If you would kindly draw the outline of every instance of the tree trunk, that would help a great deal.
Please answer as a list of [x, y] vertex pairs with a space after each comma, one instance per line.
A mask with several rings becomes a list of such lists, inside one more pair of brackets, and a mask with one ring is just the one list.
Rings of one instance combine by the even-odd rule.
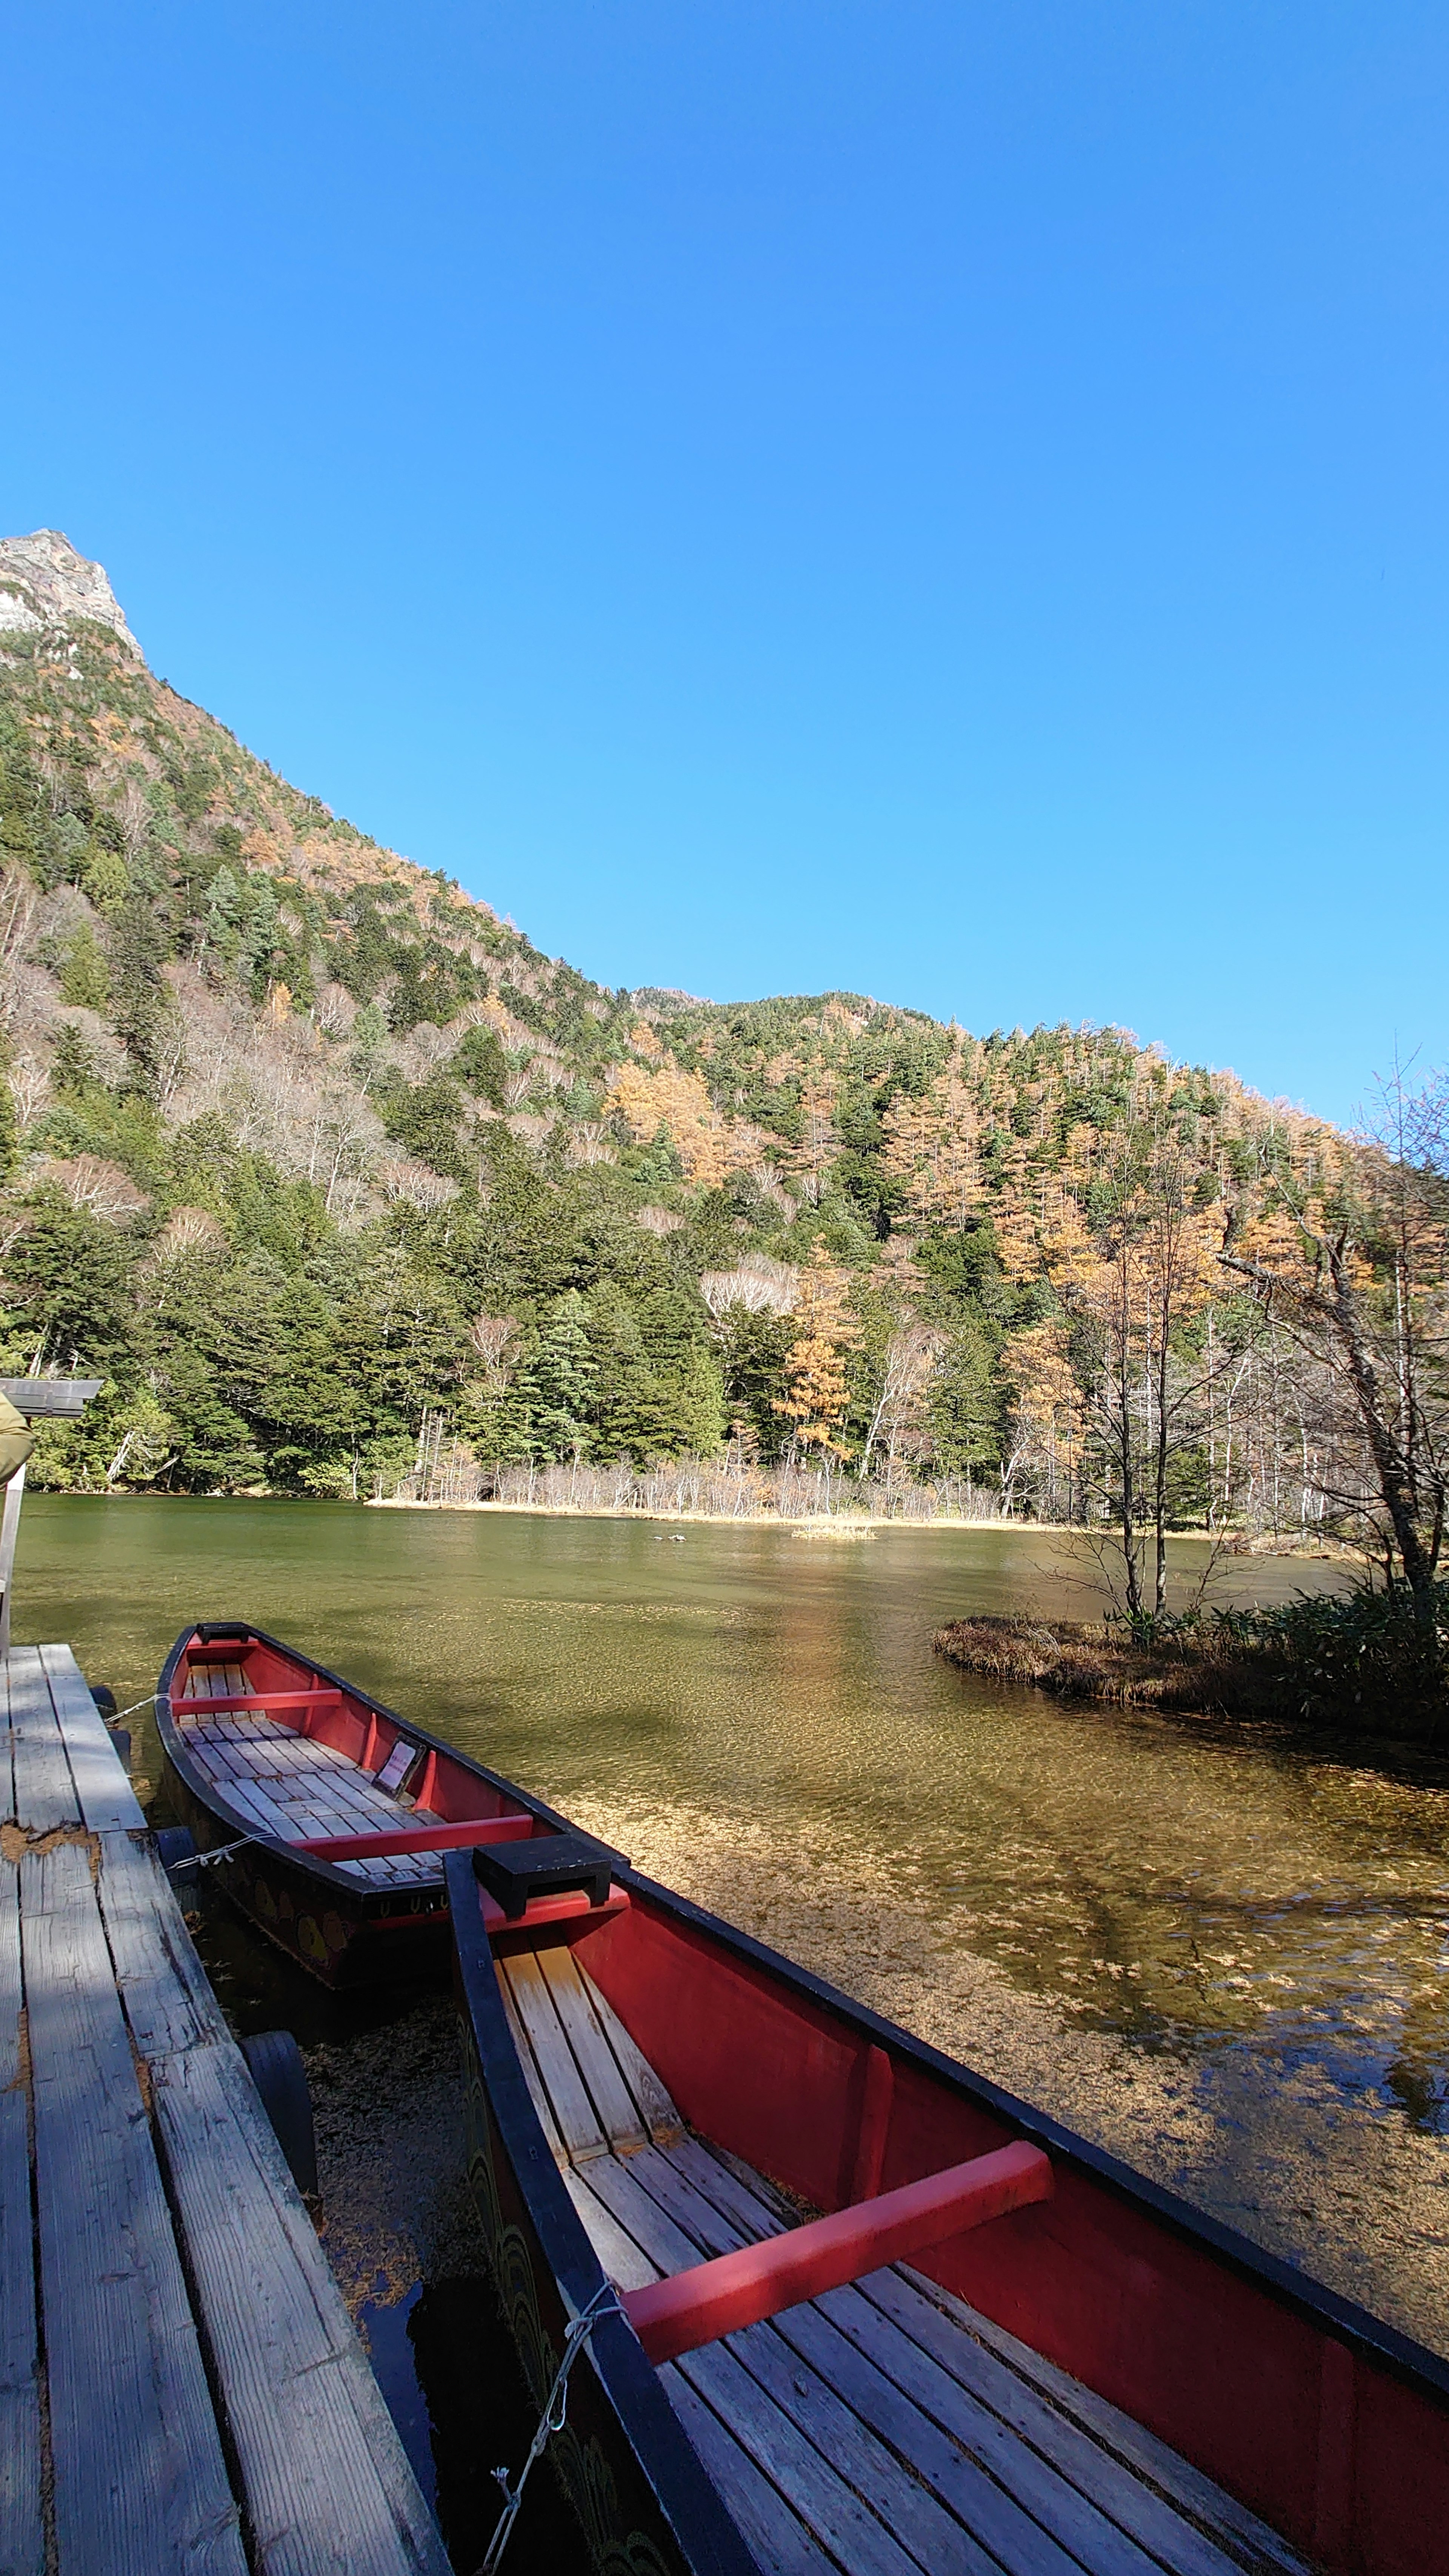
[[1124, 1352], [1124, 1364], [1119, 1374], [1119, 1393], [1117, 1418], [1114, 1428], [1120, 1470], [1121, 1518], [1126, 1608], [1129, 1619], [1135, 1623], [1142, 1619], [1144, 1612], [1138, 1553], [1136, 1496], [1129, 1386]]
[[1377, 1379], [1361, 1327], [1343, 1244], [1330, 1245], [1328, 1255], [1334, 1324], [1346, 1362], [1403, 1573], [1426, 1655], [1437, 1661], [1438, 1643], [1434, 1582], [1438, 1547], [1426, 1550], [1418, 1531], [1408, 1468], [1385, 1419]]
[[1160, 1319], [1161, 1337], [1156, 1370], [1157, 1430], [1155, 1457], [1154, 1505], [1154, 1616], [1161, 1617], [1166, 1607], [1166, 1547], [1167, 1475], [1169, 1452], [1167, 1310], [1166, 1303]]

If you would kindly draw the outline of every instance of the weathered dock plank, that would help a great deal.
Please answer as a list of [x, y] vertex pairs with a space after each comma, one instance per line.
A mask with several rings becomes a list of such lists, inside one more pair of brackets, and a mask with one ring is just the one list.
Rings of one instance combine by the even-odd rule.
[[271, 2576], [392, 2576], [401, 2569], [446, 2573], [446, 2559], [313, 2227], [257, 2100], [252, 2081], [193, 1951], [173, 1893], [150, 1847], [122, 1834], [101, 1837], [100, 1903], [134, 2045], [147, 2067], [161, 2152], [246, 2498], [256, 2563]]
[[171, 2183], [246, 2494], [257, 2564], [273, 2576], [394, 2576], [399, 2568], [442, 2576], [447, 2563], [305, 2211], [298, 2204], [272, 2133], [249, 2116], [250, 2079], [239, 2056], [205, 2047], [166, 2059], [155, 2086], [156, 2111]]
[[20, 1952], [19, 1878], [15, 1868], [0, 1868], [0, 2567], [7, 2576], [40, 2576], [44, 2558], [41, 2489], [40, 2405], [32, 2240], [32, 2209], [28, 2141], [28, 2112], [23, 2065], [25, 2047]]
[[12, 1812], [0, 1869], [0, 2562], [4, 2576], [290, 2576], [449, 2576], [447, 2558], [308, 2215], [200, 1962], [115, 1751], [69, 1648], [46, 1646], [0, 1658], [0, 1688], [11, 1713], [0, 1796]]
[[7, 1657], [11, 1744], [14, 1770], [12, 1811], [22, 1827], [34, 1836], [82, 1823], [76, 1792], [59, 1720], [37, 1648], [13, 1649]]
[[10, 1705], [8, 1659], [0, 1655], [0, 1814], [10, 1819], [14, 1813], [14, 1782], [13, 1735]]
[[120, 2576], [153, 2576], [161, 2568], [245, 2576], [246, 2562], [197, 2331], [96, 1901], [88, 1844], [65, 1842], [20, 1863], [22, 1945], [34, 2110], [37, 2225], [45, 2338], [57, 2561], [62, 2576], [103, 2566]]
[[230, 2034], [187, 1929], [175, 1895], [148, 1839], [115, 1833], [99, 1838], [97, 1886], [116, 1981], [136, 2051], [152, 2068], [168, 2054], [214, 2040], [230, 2040]]
[[64, 1747], [81, 1820], [91, 1831], [144, 1830], [146, 1821], [87, 1684], [68, 1645], [44, 1645], [36, 1649]]

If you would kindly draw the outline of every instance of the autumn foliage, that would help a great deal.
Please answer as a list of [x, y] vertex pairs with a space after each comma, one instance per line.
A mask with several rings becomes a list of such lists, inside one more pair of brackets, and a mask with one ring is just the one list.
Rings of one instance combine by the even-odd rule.
[[443, 1450], [475, 1488], [514, 1469], [711, 1459], [732, 1473], [850, 1479], [876, 1509], [982, 1508], [1068, 1522], [1112, 1540], [1135, 1616], [1159, 1611], [1170, 1528], [1360, 1538], [1419, 1601], [1436, 1580], [1444, 1524], [1445, 1135], [1432, 1107], [1398, 1095], [1395, 1127], [1350, 1139], [1207, 1068], [1175, 1065], [1121, 1031], [1083, 1026], [974, 1034], [854, 995], [713, 1005], [676, 992], [611, 993], [540, 950], [490, 907], [380, 847], [277, 777], [101, 630], [10, 632], [0, 672], [0, 1354], [12, 1373], [63, 1365], [106, 1384], [84, 1425], [44, 1433], [32, 1473], [54, 1484], [354, 1495], [393, 1489]]

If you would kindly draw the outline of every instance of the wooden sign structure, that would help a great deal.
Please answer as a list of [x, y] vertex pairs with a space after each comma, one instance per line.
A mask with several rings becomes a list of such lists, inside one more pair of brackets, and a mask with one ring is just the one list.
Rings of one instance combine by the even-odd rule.
[[[0, 1377], [0, 1392], [30, 1422], [46, 1419], [78, 1419], [91, 1399], [99, 1392], [102, 1381], [67, 1379], [17, 1379]], [[5, 1487], [3, 1512], [0, 1516], [0, 1657], [8, 1653], [10, 1645], [12, 1574], [27, 1469], [22, 1462]]]

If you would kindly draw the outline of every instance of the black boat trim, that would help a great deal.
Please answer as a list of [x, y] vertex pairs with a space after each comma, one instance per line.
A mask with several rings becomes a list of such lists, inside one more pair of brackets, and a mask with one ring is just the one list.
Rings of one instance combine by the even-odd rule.
[[[445, 1875], [452, 1911], [457, 1969], [492, 2117], [543, 2258], [567, 2308], [576, 2316], [600, 2298], [609, 2283], [543, 2134], [508, 2025], [467, 1846], [445, 1854]], [[697, 2576], [759, 2576], [758, 2565], [660, 2385], [657, 2373], [620, 2309], [604, 2310], [577, 2367], [591, 2370], [633, 2451], [636, 2463], [687, 2567]]]
[[[192, 1760], [173, 1714], [171, 1684], [191, 1641], [253, 1643], [265, 1646], [306, 1668], [324, 1683], [384, 1720], [420, 1753], [438, 1752], [554, 1830], [578, 1834], [569, 1821], [451, 1743], [404, 1718], [357, 1685], [323, 1665], [297, 1647], [242, 1619], [189, 1624], [175, 1641], [162, 1668], [154, 1703], [163, 1751], [196, 1803], [254, 1846], [282, 1860], [318, 1884], [343, 1894], [355, 1911], [389, 1913], [386, 1904], [370, 1908], [364, 1900], [374, 1892], [337, 1865], [257, 1826], [232, 1807]], [[626, 1864], [623, 1855], [598, 1842], [616, 1877]], [[388, 1919], [405, 1909], [392, 1908]]]

